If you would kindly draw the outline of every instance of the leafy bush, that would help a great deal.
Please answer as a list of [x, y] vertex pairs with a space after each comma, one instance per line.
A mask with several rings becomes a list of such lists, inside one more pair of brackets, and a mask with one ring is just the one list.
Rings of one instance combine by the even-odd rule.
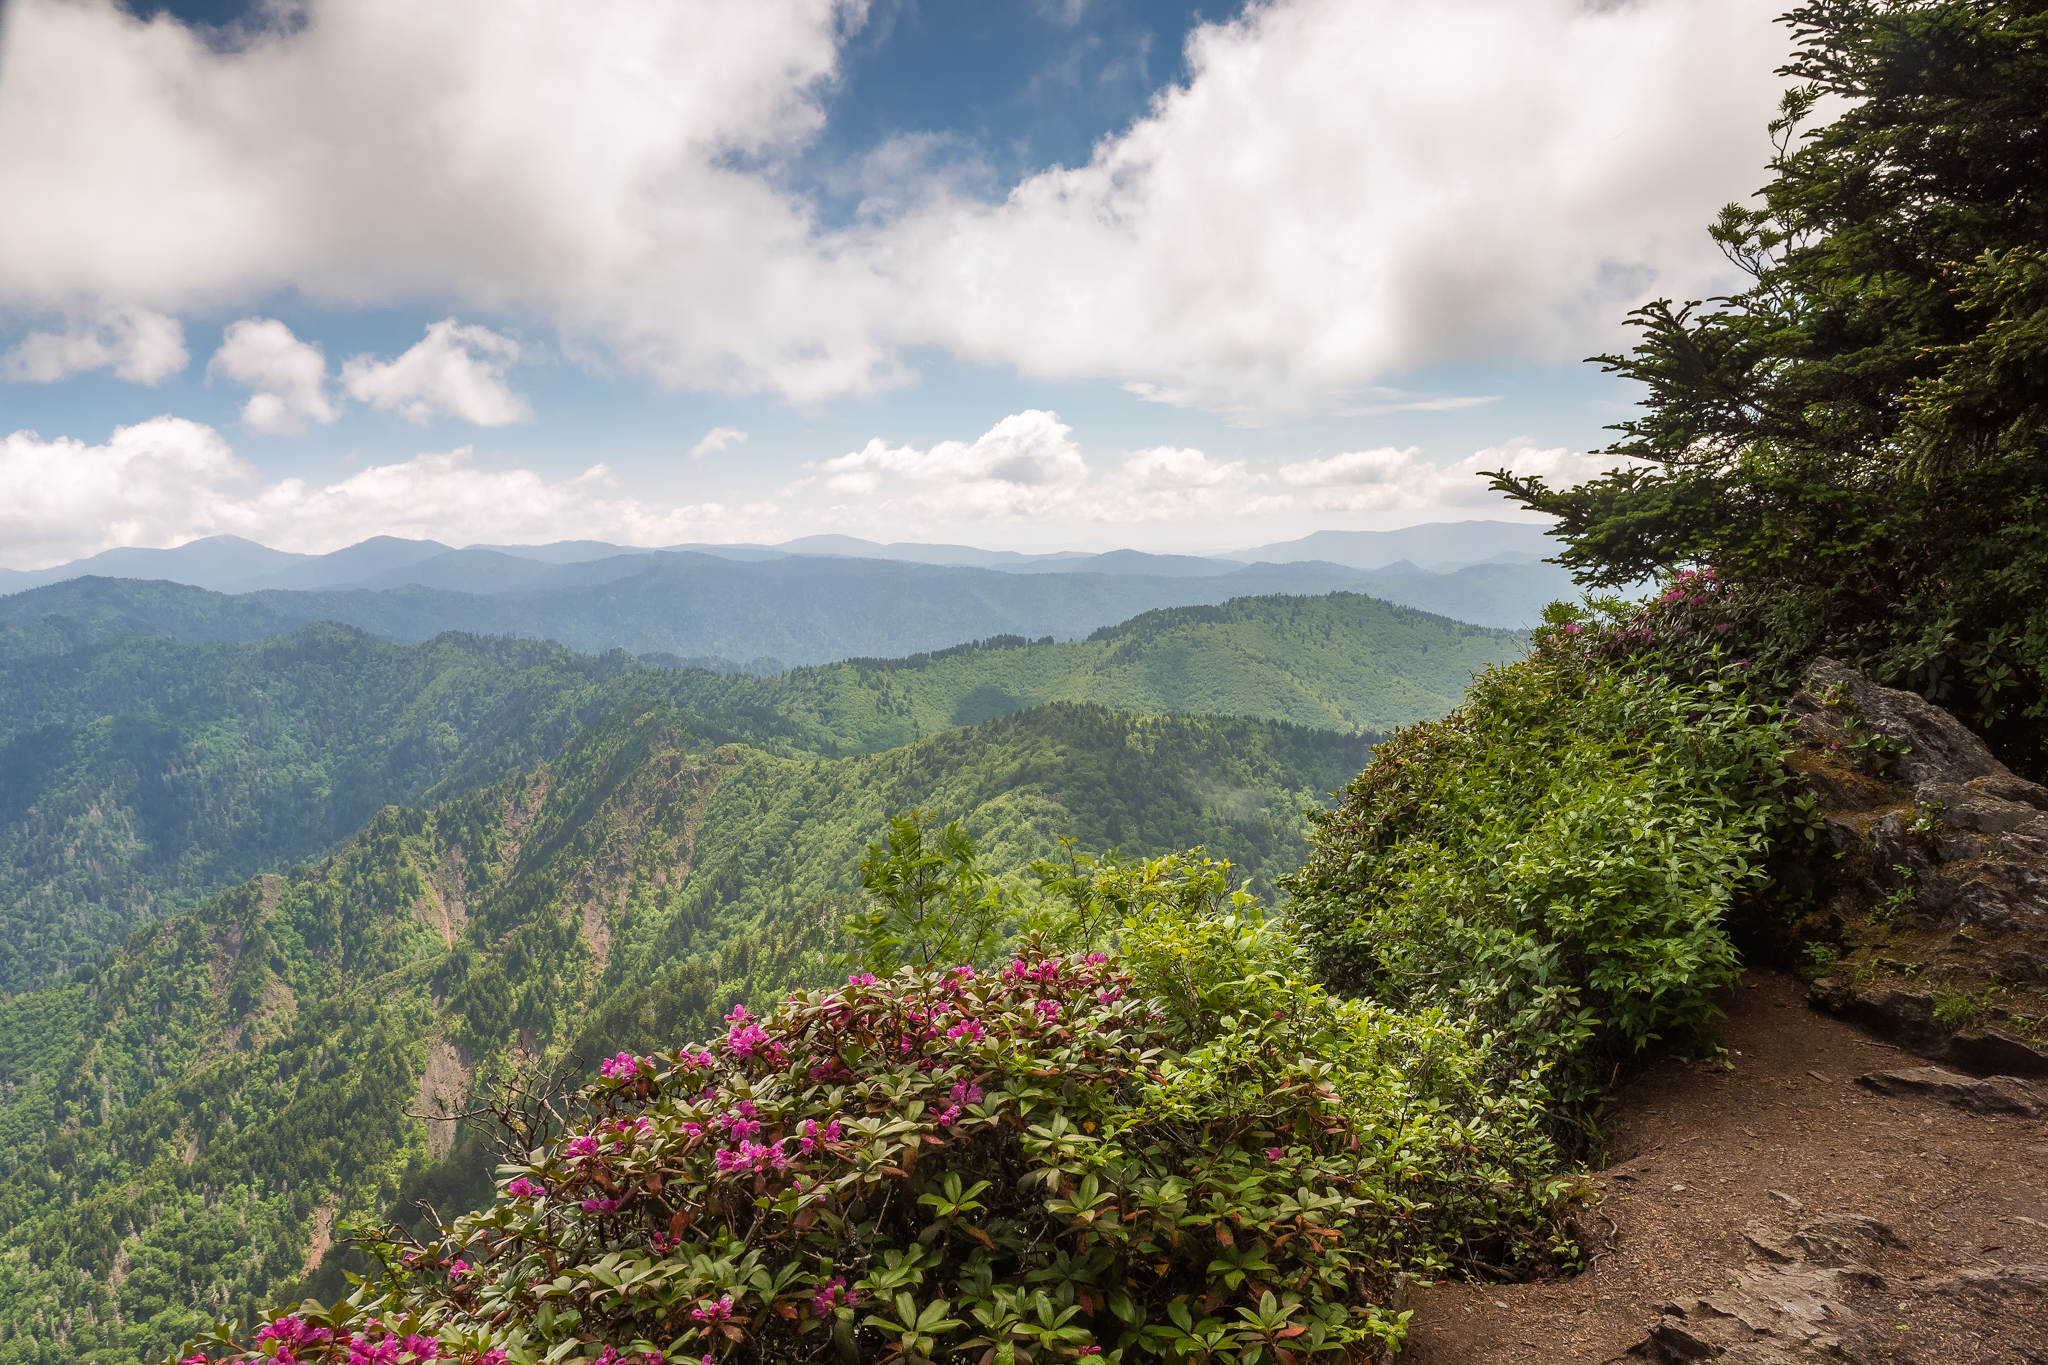
[[[1220, 1358], [1288, 1365], [1317, 1352], [1357, 1359], [1402, 1339], [1406, 1315], [1384, 1307], [1394, 1276], [1480, 1263], [1522, 1265], [1569, 1253], [1555, 1226], [1577, 1183], [1554, 1177], [1538, 1079], [1512, 1068], [1500, 1041], [1437, 1009], [1408, 1014], [1330, 996], [1299, 975], [1300, 948], [1227, 880], [1228, 864], [1183, 858], [1113, 866], [1148, 912], [1124, 923], [1122, 955], [1049, 952], [1034, 938], [999, 972], [909, 966], [879, 981], [863, 973], [838, 990], [795, 994], [766, 1018], [736, 1008], [721, 1040], [652, 1057], [616, 1056], [556, 1125], [510, 1151], [499, 1200], [420, 1244], [393, 1232], [374, 1244], [385, 1272], [343, 1312], [402, 1362], [405, 1332], [458, 1359], [805, 1361]], [[226, 1328], [208, 1358], [256, 1360], [262, 1347]], [[297, 1360], [343, 1360], [339, 1334]]]
[[1595, 1057], [1638, 1049], [1656, 1037], [1694, 1032], [1715, 1013], [1708, 996], [1737, 972], [1737, 952], [1724, 923], [1735, 898], [1761, 888], [1771, 832], [1786, 819], [1780, 726], [1731, 681], [1679, 682], [1661, 656], [1634, 655], [1622, 666], [1605, 657], [1621, 632], [1568, 621], [1540, 632], [1530, 659], [1484, 673], [1450, 717], [1398, 731], [1327, 813], [1315, 815], [1312, 858], [1285, 883], [1318, 964], [1332, 984], [1406, 1010], [1435, 1006], [1471, 1015], [1519, 1040], [1531, 1058], [1560, 1067], [1552, 1083], [1567, 1100], [1591, 1092]]

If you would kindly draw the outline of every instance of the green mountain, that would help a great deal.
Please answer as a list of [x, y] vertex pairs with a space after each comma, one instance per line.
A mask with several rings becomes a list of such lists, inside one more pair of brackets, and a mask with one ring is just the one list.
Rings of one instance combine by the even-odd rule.
[[1200, 843], [1239, 862], [1259, 885], [1302, 861], [1301, 811], [1362, 764], [1368, 740], [1266, 721], [1141, 717], [1065, 702], [879, 753], [827, 760], [721, 742], [697, 717], [641, 702], [583, 731], [560, 755], [428, 809], [388, 807], [325, 859], [239, 885], [190, 912], [153, 923], [64, 982], [0, 1005], [0, 1363], [141, 1360], [172, 1345], [200, 1321], [303, 1286], [334, 1292], [336, 1225], [386, 1215], [417, 1196], [460, 1205], [488, 1178], [484, 1155], [448, 1122], [428, 1119], [517, 1067], [693, 1032], [730, 1004], [820, 975], [836, 915], [856, 886], [855, 860], [890, 812], [921, 804], [959, 817], [1007, 869], [1051, 848], [1057, 836], [1143, 853]]
[[[256, 645], [194, 644], [136, 635], [64, 654], [0, 664], [0, 991], [18, 991], [89, 960], [148, 920], [184, 909], [255, 874], [320, 855], [387, 804], [412, 804], [493, 780], [557, 751], [585, 722], [619, 705], [617, 682], [632, 660], [588, 658], [538, 642], [449, 636], [418, 646], [392, 646], [340, 626], [318, 625]], [[790, 726], [770, 714], [699, 722], [708, 738], [776, 746]]]
[[183, 911], [249, 877], [321, 855], [386, 805], [432, 803], [531, 765], [558, 751], [587, 721], [634, 702], [688, 710], [706, 743], [738, 742], [791, 756], [834, 757], [881, 750], [1049, 701], [1086, 701], [1133, 711], [1239, 715], [1369, 733], [1447, 712], [1476, 668], [1521, 652], [1522, 636], [1457, 624], [1350, 593], [1320, 598], [1264, 598], [1154, 612], [1065, 644], [1001, 639], [896, 661], [854, 660], [764, 679], [654, 666], [616, 654], [593, 658], [540, 642], [445, 635], [420, 645], [390, 645], [348, 628], [317, 624], [260, 644], [198, 644], [134, 635], [50, 657], [0, 663], [0, 990], [19, 991], [61, 975], [154, 918]]
[[1054, 700], [1087, 701], [1133, 711], [1262, 717], [1335, 730], [1380, 731], [1438, 716], [1453, 708], [1476, 670], [1522, 654], [1527, 638], [1515, 632], [1468, 626], [1350, 592], [1325, 596], [1241, 598], [1224, 604], [1153, 611], [1069, 644], [1002, 637], [897, 660], [855, 659], [764, 679], [694, 677], [686, 686], [693, 704], [719, 708], [762, 705], [859, 749], [876, 749]]
[[1550, 599], [1577, 595], [1568, 577], [1549, 565], [1477, 564], [1443, 575], [1405, 565], [1367, 571], [1326, 563], [1257, 564], [1221, 574], [1026, 573], [870, 559], [803, 557], [744, 562], [700, 554], [658, 553], [551, 566], [511, 559], [512, 568], [448, 580], [469, 585], [261, 591], [232, 596], [161, 582], [82, 577], [0, 597], [0, 657], [26, 657], [142, 629], [190, 640], [250, 640], [283, 633], [312, 620], [336, 621], [394, 641], [420, 642], [447, 631], [550, 639], [590, 654], [615, 649], [745, 661], [765, 658], [806, 665], [859, 656], [901, 656], [1002, 633], [1071, 640], [1152, 609], [1221, 603], [1237, 597], [1358, 592], [1462, 620], [1501, 628], [1530, 629]]

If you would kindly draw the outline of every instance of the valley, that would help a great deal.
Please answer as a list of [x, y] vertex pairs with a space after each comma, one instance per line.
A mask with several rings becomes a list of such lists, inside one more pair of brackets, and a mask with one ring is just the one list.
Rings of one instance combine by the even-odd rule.
[[488, 1198], [488, 1163], [475, 1132], [432, 1117], [533, 1066], [574, 1065], [708, 1031], [730, 1007], [829, 979], [841, 921], [860, 898], [859, 860], [890, 814], [921, 807], [958, 819], [1008, 881], [1062, 846], [1143, 854], [1206, 846], [1266, 898], [1307, 853], [1302, 815], [1363, 766], [1380, 729], [1442, 712], [1477, 668], [1519, 653], [1526, 639], [1343, 593], [1156, 611], [1078, 642], [992, 640], [899, 660], [859, 659], [761, 678], [450, 632], [419, 645], [388, 643], [342, 625], [315, 623], [257, 642], [197, 642], [133, 633], [0, 665], [0, 871], [7, 931], [0, 1046], [0, 1360], [148, 1361], [219, 1314], [248, 1317], [278, 1295], [340, 1293], [348, 1227]]

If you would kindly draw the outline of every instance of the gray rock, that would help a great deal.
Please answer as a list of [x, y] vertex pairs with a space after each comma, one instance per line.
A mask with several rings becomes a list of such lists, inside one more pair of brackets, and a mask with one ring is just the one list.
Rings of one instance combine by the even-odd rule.
[[[1821, 799], [1828, 839], [1813, 859], [1812, 880], [1836, 934], [1866, 918], [1918, 953], [1919, 979], [1974, 993], [1988, 986], [2048, 981], [2048, 788], [2016, 777], [1957, 719], [1913, 694], [1877, 686], [1838, 661], [1820, 658], [1811, 665], [1804, 689], [1787, 705], [1802, 745], [1812, 752], [1798, 764]], [[1841, 980], [1816, 983], [1811, 1001], [1897, 1042], [1981, 1074], [2048, 1075], [2048, 1053], [2000, 1031], [1963, 1034], [1934, 1017], [1932, 995], [1901, 989], [1852, 990]], [[1887, 781], [1855, 768], [1857, 731], [1876, 732], [1907, 746]], [[1927, 947], [1947, 930], [1946, 947]]]
[[1899, 1244], [1894, 1233], [1877, 1220], [1844, 1213], [1810, 1221], [1786, 1235], [1754, 1222], [1744, 1232], [1746, 1242], [1768, 1264], [1731, 1273], [1727, 1289], [1667, 1304], [1657, 1325], [1628, 1354], [1637, 1358], [1666, 1363], [1714, 1360], [1737, 1365], [1792, 1365], [1817, 1358], [1860, 1359], [1856, 1315], [1847, 1299], [1854, 1288], [1885, 1289], [1885, 1279], [1858, 1259]]
[[1857, 1078], [1857, 1084], [1881, 1094], [1897, 1097], [1929, 1099], [1972, 1112], [1987, 1114], [2012, 1114], [2033, 1119], [2042, 1113], [2024, 1082], [2009, 1076], [1980, 1080], [1935, 1066], [1868, 1073]]
[[[1982, 776], [2021, 781], [1992, 756], [1982, 742], [1953, 716], [1912, 693], [1878, 686], [1838, 660], [1820, 658], [1810, 666], [1805, 687], [1787, 709], [1823, 746], [1849, 742], [1843, 711], [1850, 710], [1867, 728], [1909, 745], [1909, 752], [1897, 759], [1899, 777], [1916, 788], [1924, 784], [1962, 784]], [[1827, 694], [1838, 686], [1849, 706], [1831, 709], [1823, 704]]]
[[1959, 1066], [1981, 1075], [1988, 1075], [1994, 1083], [2003, 1078], [2029, 1078], [2048, 1077], [2048, 1053], [2004, 1029], [1991, 1025], [1976, 1033], [1957, 1034], [1948, 1041], [1948, 1056]]

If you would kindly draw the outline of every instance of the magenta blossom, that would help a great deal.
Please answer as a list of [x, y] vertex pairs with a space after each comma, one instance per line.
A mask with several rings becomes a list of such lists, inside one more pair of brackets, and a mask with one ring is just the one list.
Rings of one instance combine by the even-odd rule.
[[847, 1286], [844, 1277], [834, 1276], [819, 1287], [813, 1302], [814, 1310], [821, 1316], [828, 1315], [838, 1308], [851, 1308], [857, 1305], [859, 1296], [856, 1291]]
[[600, 1069], [602, 1076], [608, 1079], [638, 1075], [643, 1060], [628, 1052], [622, 1051], [613, 1058], [604, 1062]]
[[693, 1320], [707, 1324], [724, 1323], [733, 1317], [733, 1301], [730, 1295], [726, 1295], [715, 1303], [707, 1303], [692, 1310], [690, 1315]]
[[516, 1198], [543, 1198], [548, 1192], [544, 1186], [521, 1175], [507, 1185], [507, 1193]]
[[621, 1201], [617, 1199], [590, 1198], [583, 1201], [580, 1206], [584, 1211], [597, 1214], [605, 1214], [616, 1212], [621, 1206]]

